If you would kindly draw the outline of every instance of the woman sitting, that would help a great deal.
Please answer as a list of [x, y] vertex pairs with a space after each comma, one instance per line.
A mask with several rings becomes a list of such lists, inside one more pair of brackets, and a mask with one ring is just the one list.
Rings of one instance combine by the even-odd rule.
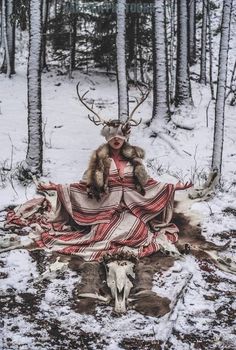
[[104, 254], [112, 254], [129, 252], [139, 257], [146, 256], [158, 251], [163, 245], [175, 243], [178, 238], [178, 228], [171, 222], [173, 211], [174, 191], [189, 188], [193, 184], [168, 184], [159, 182], [149, 177], [143, 164], [144, 152], [140, 147], [129, 145], [128, 140], [130, 129], [129, 124], [123, 124], [116, 120], [106, 123], [101, 132], [107, 142], [93, 152], [88, 168], [80, 182], [67, 185], [45, 184], [39, 184], [38, 191], [56, 191], [57, 197], [57, 202], [54, 210], [48, 200], [43, 198], [33, 200], [18, 208], [8, 213], [8, 227], [14, 226], [23, 226], [40, 227], [40, 236], [35, 240], [38, 247], [45, 248], [62, 253], [80, 256], [85, 260], [100, 260]]

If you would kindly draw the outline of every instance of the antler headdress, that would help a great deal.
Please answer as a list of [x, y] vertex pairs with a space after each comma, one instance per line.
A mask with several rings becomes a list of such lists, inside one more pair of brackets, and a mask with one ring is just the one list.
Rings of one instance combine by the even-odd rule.
[[102, 124], [103, 128], [101, 134], [108, 140], [109, 136], [107, 135], [112, 135], [112, 130], [116, 132], [119, 136], [124, 138], [128, 138], [132, 126], [138, 126], [141, 122], [141, 117], [138, 122], [133, 119], [133, 115], [140, 105], [145, 101], [148, 96], [150, 92], [150, 86], [145, 93], [138, 87], [141, 93], [141, 99], [139, 100], [135, 98], [137, 103], [132, 111], [125, 121], [122, 121], [118, 119], [106, 120], [102, 118], [95, 112], [93, 108], [88, 105], [85, 101], [85, 97], [89, 91], [88, 89], [81, 97], [79, 90], [80, 81], [76, 87], [78, 97], [80, 101], [90, 112], [94, 114], [94, 116], [88, 115], [88, 118], [97, 126]]

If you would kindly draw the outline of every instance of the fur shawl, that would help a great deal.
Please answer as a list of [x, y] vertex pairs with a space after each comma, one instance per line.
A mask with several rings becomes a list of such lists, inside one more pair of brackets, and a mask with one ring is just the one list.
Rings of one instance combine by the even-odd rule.
[[[111, 162], [109, 144], [102, 144], [98, 149], [94, 151], [91, 157], [88, 168], [86, 172], [86, 180], [88, 192], [88, 196], [100, 199], [100, 194], [106, 192], [108, 183], [108, 178]], [[143, 149], [139, 147], [135, 146], [131, 146], [129, 143], [125, 142], [121, 149], [121, 153], [123, 157], [133, 165], [133, 172], [134, 180], [137, 190], [144, 195], [145, 193], [144, 187], [148, 179], [148, 176], [142, 161], [144, 159], [145, 153]]]

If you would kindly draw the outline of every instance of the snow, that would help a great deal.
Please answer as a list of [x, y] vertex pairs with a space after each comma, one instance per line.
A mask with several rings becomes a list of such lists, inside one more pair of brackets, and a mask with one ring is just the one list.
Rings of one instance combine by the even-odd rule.
[[[103, 349], [119, 349], [122, 339], [141, 338], [151, 341], [159, 339], [164, 341], [166, 336], [170, 336], [169, 340], [174, 344], [173, 349], [190, 349], [189, 345], [171, 333], [173, 328], [182, 335], [197, 331], [201, 334], [208, 333], [209, 329], [208, 323], [215, 317], [214, 310], [219, 307], [222, 297], [216, 303], [204, 299], [205, 288], [210, 288], [206, 284], [197, 263], [191, 256], [184, 261], [179, 262], [161, 278], [155, 277], [153, 290], [172, 299], [181, 288], [181, 281], [191, 272], [194, 276], [187, 288], [184, 304], [180, 302], [170, 320], [145, 317], [131, 310], [125, 315], [115, 319], [112, 315], [112, 308], [108, 306], [98, 307], [95, 316], [80, 315], [69, 308], [69, 299], [75, 279], [56, 280], [50, 284], [40, 305], [40, 312], [39, 319], [50, 320], [57, 319], [65, 333], [71, 333], [77, 324], [82, 332], [96, 334], [100, 342], [110, 343]], [[44, 121], [47, 120], [45, 131], [44, 181], [53, 181], [57, 183], [68, 183], [76, 181], [81, 177], [91, 153], [103, 140], [96, 127], [87, 120], [87, 112], [78, 102], [75, 89], [75, 82], [80, 79], [82, 88], [87, 89], [89, 76], [81, 75], [70, 81], [65, 77], [58, 78], [54, 73], [46, 73], [43, 77], [43, 109]], [[204, 110], [209, 95], [208, 91], [201, 102], [192, 112], [197, 126], [191, 131], [173, 129], [172, 133], [182, 155], [178, 156], [163, 140], [148, 138], [148, 130], [138, 126], [133, 132], [131, 143], [139, 144], [147, 150], [147, 162], [150, 174], [164, 181], [177, 182], [178, 177], [186, 180], [194, 174], [196, 183], [201, 182], [201, 172], [207, 173], [211, 154], [211, 145], [208, 138], [212, 135], [212, 128], [206, 128]], [[25, 66], [10, 80], [0, 77], [5, 89], [1, 90], [2, 110], [1, 121], [5, 128], [1, 130], [1, 164], [6, 160], [10, 165], [11, 149], [13, 143], [13, 167], [24, 158], [26, 150], [26, 89]], [[209, 239], [215, 239], [215, 234], [224, 231], [235, 230], [235, 217], [221, 212], [225, 207], [234, 205], [235, 195], [232, 184], [234, 168], [231, 158], [233, 134], [235, 130], [231, 108], [227, 108], [226, 133], [224, 156], [223, 176], [226, 188], [231, 186], [228, 192], [221, 192], [210, 202], [195, 203], [193, 207], [202, 213], [202, 224]], [[8, 279], [3, 279], [2, 290], [12, 287], [19, 290], [34, 293], [33, 283], [27, 281], [37, 277], [37, 270], [33, 261], [29, 257], [27, 252], [20, 250], [1, 256], [5, 263], [3, 270], [9, 273]], [[20, 349], [38, 348], [36, 332], [28, 317], [20, 316], [13, 321], [21, 328], [21, 334], [11, 331], [12, 323], [4, 325], [4, 339], [11, 338], [9, 347], [4, 343], [5, 349], [13, 349], [17, 343]], [[35, 186], [23, 187], [13, 178], [13, 186], [6, 182], [2, 186], [0, 204], [1, 209], [10, 204], [19, 204], [35, 195]], [[116, 101], [116, 86], [106, 78], [93, 74], [94, 90], [89, 94], [96, 100], [101, 96], [111, 102]], [[233, 341], [232, 329], [230, 327], [225, 330], [219, 343]], [[112, 115], [117, 114], [116, 105], [109, 103], [103, 114]], [[140, 116], [150, 117], [151, 109], [149, 103], [141, 108]], [[48, 333], [44, 330], [41, 335], [41, 341], [45, 337], [45, 349], [50, 349]], [[231, 290], [233, 286], [226, 284], [216, 286], [221, 292]], [[97, 349], [95, 339], [90, 342], [91, 349]], [[213, 126], [213, 116], [211, 112], [209, 120]], [[199, 96], [195, 88], [196, 101]], [[63, 289], [66, 285], [67, 294]], [[194, 321], [191, 326], [189, 319]], [[59, 81], [61, 86], [55, 86]], [[215, 334], [217, 340], [219, 335]]]
[[[190, 275], [184, 294], [177, 303], [173, 313], [168, 319], [168, 314], [161, 318], [144, 316], [133, 310], [119, 317], [113, 315], [111, 306], [105, 305], [98, 306], [94, 315], [78, 314], [73, 307], [73, 289], [80, 280], [80, 275], [69, 270], [50, 281], [36, 282], [40, 274], [36, 261], [30, 253], [24, 250], [15, 250], [0, 255], [1, 272], [7, 274], [6, 278], [1, 278], [0, 293], [0, 303], [5, 302], [7, 297], [11, 302], [17, 290], [15, 301], [17, 305], [16, 309], [2, 308], [3, 317], [0, 326], [3, 336], [0, 342], [0, 350], [73, 349], [76, 343], [77, 349], [104, 349], [109, 350], [128, 349], [122, 342], [137, 339], [137, 350], [142, 348], [142, 341], [147, 341], [146, 349], [154, 349], [159, 339], [169, 350], [212, 349], [234, 349], [236, 340], [235, 329], [235, 315], [236, 311], [235, 294], [236, 276], [222, 271], [209, 264], [201, 266], [196, 258], [190, 255], [182, 260], [178, 260], [173, 267], [164, 273], [153, 275], [153, 290], [161, 296], [166, 296], [173, 301]], [[55, 69], [42, 75], [42, 94], [44, 133], [44, 173], [42, 180], [46, 182], [67, 183], [78, 181], [86, 168], [91, 152], [104, 141], [99, 133], [99, 129], [88, 120], [86, 110], [78, 101], [75, 86], [79, 80], [82, 92], [90, 88], [89, 98], [104, 104], [104, 108], [97, 109], [104, 118], [117, 118], [117, 89], [116, 82], [97, 72], [86, 73], [74, 72], [74, 79], [59, 75]], [[130, 142], [146, 149], [146, 164], [151, 175], [160, 180], [176, 183], [178, 179], [185, 181], [191, 178], [196, 186], [200, 186], [207, 176], [211, 162], [214, 121], [214, 106], [210, 104], [207, 128], [206, 111], [210, 98], [210, 88], [191, 82], [194, 106], [177, 110], [173, 119], [181, 124], [186, 117], [188, 125], [193, 126], [193, 130], [180, 129], [174, 123], [169, 125], [169, 133], [175, 148], [161, 138], [149, 138], [150, 130], [142, 124], [133, 130]], [[10, 79], [0, 74], [0, 211], [12, 204], [19, 204], [36, 195], [34, 185], [22, 186], [14, 177], [14, 172], [19, 163], [25, 159], [27, 148], [27, 89], [25, 55], [23, 50], [23, 56], [18, 52], [17, 74]], [[235, 134], [236, 130], [235, 109], [226, 103], [225, 133], [222, 174], [223, 187], [214, 198], [203, 202], [193, 202], [192, 209], [200, 213], [203, 232], [207, 239], [221, 245], [231, 241], [226, 255], [232, 258], [235, 254], [235, 241], [236, 219], [235, 215], [224, 210], [229, 207], [235, 210], [236, 187], [235, 176]], [[137, 119], [142, 116], [143, 122], [150, 119], [152, 111], [152, 96], [142, 105], [136, 115]], [[229, 59], [231, 69], [236, 51], [235, 38], [232, 38]], [[3, 224], [4, 212], [0, 213], [0, 224]], [[219, 37], [214, 37], [215, 42], [213, 46], [217, 47]], [[129, 95], [139, 95], [133, 88]], [[3, 165], [12, 171], [2, 170]], [[33, 304], [28, 304], [30, 299], [26, 298], [33, 298]], [[0, 225], [0, 235], [4, 234]], [[236, 30], [234, 22], [232, 32]]]
[[[6, 269], [2, 268], [2, 272], [7, 272], [9, 276], [1, 281], [1, 292], [6, 293], [8, 288], [16, 289], [20, 292], [31, 291], [27, 285], [28, 279], [36, 278], [38, 275], [35, 262], [30, 259], [29, 253], [25, 250], [14, 250], [6, 254], [5, 252], [5, 263], [11, 267]], [[28, 269], [30, 265], [30, 270]]]

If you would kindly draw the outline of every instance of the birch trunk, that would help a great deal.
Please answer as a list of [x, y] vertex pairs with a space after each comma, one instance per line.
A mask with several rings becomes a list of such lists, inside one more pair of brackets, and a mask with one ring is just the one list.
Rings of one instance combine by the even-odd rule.
[[41, 95], [41, 56], [42, 50], [41, 46], [42, 40], [42, 2], [37, 0], [30, 0], [29, 19], [29, 31], [30, 35], [29, 40], [29, 47], [28, 70], [27, 74], [28, 82], [28, 146], [25, 165], [23, 165], [24, 175], [29, 177], [33, 174], [42, 174], [42, 156], [43, 152], [42, 139], [42, 128]]
[[117, 64], [117, 73], [118, 95], [118, 111], [119, 119], [123, 121], [126, 120], [129, 114], [128, 97], [127, 75], [126, 68], [126, 58], [125, 37], [126, 33], [125, 26], [125, 22], [126, 15], [125, 11], [126, 7], [126, 0], [117, 0], [117, 32], [116, 36]]
[[154, 32], [153, 49], [153, 101], [152, 122], [151, 120], [153, 130], [157, 129], [161, 121], [169, 121], [169, 102], [168, 79], [168, 70], [167, 49], [166, 26], [166, 15], [165, 11], [166, 5], [166, 0], [154, 0], [154, 12], [153, 23], [154, 27], [153, 34]]
[[233, 0], [224, 0], [222, 17], [221, 32], [220, 46], [219, 55], [219, 65], [217, 87], [215, 114], [214, 138], [213, 147], [212, 170], [218, 174], [218, 184], [221, 178], [222, 158], [223, 149], [224, 133], [224, 123], [225, 101], [226, 91], [227, 75], [228, 55], [230, 35], [230, 27], [232, 7]]
[[206, 57], [207, 37], [207, 1], [209, 0], [202, 0], [202, 22], [201, 41], [201, 58], [200, 77], [200, 83], [206, 85]]
[[187, 0], [177, 0], [177, 51], [176, 84], [176, 89], [175, 100], [176, 106], [187, 103], [191, 103], [191, 90], [189, 74], [188, 57], [188, 35], [187, 37], [188, 29], [188, 19], [187, 4]]
[[189, 24], [189, 61], [190, 65], [192, 65], [196, 63], [196, 0], [188, 0]]

